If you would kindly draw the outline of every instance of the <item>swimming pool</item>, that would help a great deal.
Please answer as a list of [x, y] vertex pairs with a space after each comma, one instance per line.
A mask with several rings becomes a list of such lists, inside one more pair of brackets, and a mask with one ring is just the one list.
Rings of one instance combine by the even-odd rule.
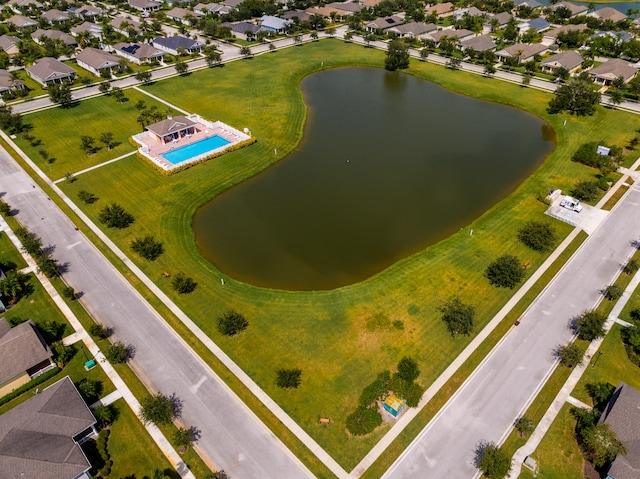
[[163, 153], [161, 156], [172, 164], [176, 165], [195, 158], [229, 144], [232, 142], [218, 135], [216, 135], [203, 139], [191, 144]]

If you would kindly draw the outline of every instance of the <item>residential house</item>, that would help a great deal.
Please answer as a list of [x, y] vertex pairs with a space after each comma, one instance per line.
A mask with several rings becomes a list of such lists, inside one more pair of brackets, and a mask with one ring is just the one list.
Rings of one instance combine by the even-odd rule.
[[95, 48], [85, 48], [77, 54], [76, 59], [78, 65], [83, 68], [91, 72], [95, 75], [99, 77], [107, 70], [111, 75], [114, 69], [120, 69], [120, 60], [117, 56]]
[[607, 479], [636, 479], [640, 477], [640, 391], [620, 381], [599, 420], [599, 423], [608, 424], [617, 435], [625, 449], [627, 453], [618, 455], [609, 468]]
[[304, 11], [309, 15], [319, 15], [328, 19], [332, 19], [332, 15], [337, 18], [341, 18], [351, 16], [352, 13], [341, 10], [336, 9], [335, 7], [321, 6], [320, 7], [316, 6], [317, 7], [309, 7]]
[[96, 420], [69, 377], [67, 376], [21, 403], [0, 416], [0, 470], [4, 478], [68, 479], [88, 479], [92, 477], [89, 473], [91, 466], [79, 445], [87, 438], [96, 435]]
[[564, 1], [559, 3], [553, 4], [548, 7], [551, 11], [555, 12], [558, 8], [564, 8], [568, 9], [571, 13], [569, 19], [577, 16], [586, 14], [588, 11], [588, 7], [584, 5], [579, 5], [569, 2]]
[[90, 22], [85, 22], [78, 26], [72, 27], [70, 31], [73, 36], [77, 36], [83, 32], [88, 32], [92, 36], [101, 40], [103, 37], [103, 28], [101, 25]]
[[223, 0], [222, 3], [223, 5], [232, 9], [234, 9], [238, 7], [244, 0]]
[[42, 3], [36, 0], [9, 0], [8, 4], [12, 11], [17, 14], [21, 14], [23, 10], [31, 8], [38, 11], [41, 11], [43, 7]]
[[541, 33], [550, 29], [551, 25], [547, 20], [541, 17], [533, 19], [524, 21], [518, 24], [517, 28], [519, 33], [522, 34], [529, 31], [529, 30], [533, 30], [538, 33]]
[[445, 37], [452, 39], [456, 39], [459, 41], [463, 40], [474, 35], [473, 32], [465, 29], [458, 29], [460, 30], [452, 29], [445, 29], [434, 32], [426, 34], [426, 38], [431, 39], [437, 43], [438, 43]]
[[549, 48], [545, 45], [539, 44], [527, 44], [517, 43], [501, 50], [495, 53], [499, 62], [505, 62], [511, 59], [518, 59], [518, 63], [526, 63], [532, 61], [536, 55], [541, 55], [547, 52]]
[[384, 0], [358, 0], [358, 4], [359, 3], [368, 8], [372, 9], [382, 2]]
[[442, 3], [438, 3], [429, 7], [425, 8], [425, 15], [428, 16], [434, 13], [440, 18], [447, 17], [453, 15], [454, 11], [454, 7], [453, 3], [449, 2]]
[[564, 51], [554, 55], [541, 62], [541, 69], [545, 72], [554, 74], [559, 68], [563, 68], [572, 73], [573, 73], [579, 69], [584, 61], [584, 59], [580, 53], [576, 51]]
[[199, 52], [206, 46], [203, 42], [185, 37], [179, 36], [173, 36], [171, 37], [158, 37], [154, 39], [152, 43], [154, 47], [164, 51], [173, 55], [178, 55], [183, 48], [186, 53], [193, 53]]
[[405, 24], [404, 24], [393, 27], [387, 30], [390, 33], [394, 33], [400, 38], [408, 37], [413, 38], [424, 38], [426, 34], [431, 33], [437, 31], [437, 26], [431, 23], [427, 24], [422, 22], [410, 22]]
[[56, 9], [51, 9], [41, 14], [41, 18], [45, 19], [49, 24], [58, 23], [62, 23], [70, 20], [71, 18], [69, 14]]
[[142, 31], [141, 24], [134, 20], [130, 18], [124, 17], [116, 17], [108, 23], [117, 32], [127, 37], [132, 33], [136, 35], [140, 34]]
[[140, 65], [154, 61], [161, 62], [163, 59], [166, 52], [146, 43], [121, 43], [114, 45], [114, 53], [133, 63]]
[[201, 16], [208, 15], [212, 15], [216, 14], [221, 15], [227, 14], [231, 12], [231, 8], [217, 3], [208, 3], [210, 4], [198, 3], [194, 8], [194, 13]]
[[195, 13], [191, 10], [179, 7], [174, 7], [166, 13], [167, 18], [176, 22], [185, 24], [190, 26], [194, 24], [197, 19]]
[[34, 20], [30, 18], [26, 17], [22, 15], [15, 15], [6, 20], [7, 23], [13, 24], [16, 28], [20, 30], [38, 26], [38, 23]]
[[333, 2], [326, 5], [329, 8], [333, 8], [341, 12], [339, 16], [351, 15], [360, 11], [366, 6], [355, 2]]
[[270, 32], [279, 33], [277, 34], [283, 33], [287, 27], [290, 23], [288, 20], [278, 17], [268, 15], [264, 15], [257, 21], [260, 25], [261, 29]]
[[283, 17], [284, 18], [293, 22], [296, 17], [300, 23], [301, 22], [309, 20], [311, 16], [310, 14], [302, 10], [298, 10], [294, 9], [292, 10], [288, 10], [284, 12]]
[[595, 38], [607, 36], [612, 38], [616, 40], [616, 43], [620, 44], [625, 43], [629, 41], [635, 37], [632, 34], [626, 31], [598, 31], [589, 37], [590, 40]]
[[505, 27], [511, 21], [513, 17], [509, 12], [501, 12], [494, 15], [489, 15], [485, 21], [486, 33], [495, 31], [496, 29], [500, 29]]
[[91, 5], [81, 5], [83, 6], [69, 8], [69, 12], [73, 14], [78, 17], [84, 18], [88, 20], [95, 21], [99, 17], [107, 13], [102, 8]]
[[50, 83], [62, 83], [66, 81], [71, 81], [75, 78], [77, 74], [75, 70], [54, 58], [49, 57], [45, 57], [38, 60], [32, 65], [25, 68], [29, 76], [46, 88]]
[[390, 16], [378, 18], [373, 21], [366, 23], [365, 27], [366, 31], [371, 32], [376, 32], [385, 30], [402, 24], [404, 20], [403, 16], [395, 15]]
[[549, 46], [556, 42], [557, 36], [562, 33], [566, 33], [572, 31], [577, 31], [582, 32], [588, 29], [587, 24], [569, 24], [558, 28], [551, 30], [546, 31], [543, 36], [541, 43]]
[[234, 23], [224, 22], [219, 26], [225, 27], [229, 27], [232, 32], [239, 34], [251, 36], [255, 36], [260, 30], [260, 26], [250, 22], [238, 22]]
[[532, 9], [534, 9], [539, 8], [543, 6], [541, 3], [536, 0], [514, 0], [514, 7], [518, 8], [519, 7], [524, 5]]
[[31, 36], [34, 42], [40, 45], [44, 43], [40, 38], [44, 37], [54, 41], [61, 41], [64, 45], [69, 46], [78, 46], [77, 42], [74, 37], [68, 34], [58, 30], [49, 30], [39, 29], [31, 34]]
[[147, 14], [158, 11], [161, 7], [161, 3], [153, 0], [128, 0], [128, 5], [133, 8]]
[[55, 366], [52, 360], [52, 351], [42, 337], [34, 323], [30, 319], [12, 328], [3, 317], [0, 321], [0, 398], [30, 381], [35, 376]]
[[604, 85], [609, 85], [618, 78], [622, 78], [625, 84], [635, 77], [638, 71], [635, 67], [631, 66], [629, 62], [620, 58], [616, 58], [607, 61], [604, 63], [590, 70], [589, 72], [594, 82]]
[[453, 14], [455, 21], [458, 21], [465, 17], [465, 15], [472, 17], [479, 17], [487, 14], [474, 6], [462, 8], [456, 10]]
[[589, 12], [589, 16], [605, 21], [610, 21], [616, 23], [624, 21], [627, 19], [627, 16], [616, 9], [611, 7], [603, 7], [605, 8], [598, 9], [590, 13]]
[[495, 50], [496, 46], [494, 42], [492, 37], [488, 35], [478, 35], [480, 36], [471, 37], [461, 41], [458, 45], [460, 49], [465, 50], [470, 49], [476, 52], [482, 52], [491, 51]]
[[11, 57], [19, 53], [19, 49], [18, 44], [21, 40], [17, 38], [9, 35], [2, 35], [0, 38], [0, 48]]
[[[0, 95], [4, 95], [5, 93], [12, 92], [16, 90], [20, 90], [25, 88], [24, 84], [20, 80], [14, 79], [11, 75], [11, 73], [6, 70], [0, 70]], [[0, 312], [4, 310], [4, 305], [0, 305]]]

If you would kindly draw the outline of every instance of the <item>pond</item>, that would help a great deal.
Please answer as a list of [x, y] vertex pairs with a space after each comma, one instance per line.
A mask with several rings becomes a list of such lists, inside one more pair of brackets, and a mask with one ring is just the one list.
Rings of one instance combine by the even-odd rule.
[[203, 256], [232, 278], [257, 286], [293, 290], [330, 289], [358, 282], [460, 230], [514, 190], [535, 169], [554, 148], [555, 134], [544, 121], [524, 111], [467, 97], [406, 74], [371, 68], [343, 68], [314, 73], [300, 83], [309, 110], [303, 140], [295, 151], [264, 172], [228, 190], [200, 208], [192, 220], [196, 241]]

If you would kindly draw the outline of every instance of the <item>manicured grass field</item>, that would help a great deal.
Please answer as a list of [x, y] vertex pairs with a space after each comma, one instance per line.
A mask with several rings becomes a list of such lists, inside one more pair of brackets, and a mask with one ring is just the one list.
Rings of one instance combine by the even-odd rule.
[[[129, 142], [129, 137], [142, 131], [141, 124], [136, 121], [140, 113], [135, 106], [138, 101], [143, 100], [149, 109], [154, 105], [165, 114], [176, 114], [165, 105], [133, 89], [128, 89], [125, 96], [128, 100], [121, 103], [116, 102], [115, 98], [109, 96], [90, 99], [74, 104], [66, 111], [56, 108], [25, 116], [24, 122], [33, 126], [30, 133], [42, 143], [34, 147], [20, 135], [15, 141], [39, 167], [53, 180], [61, 178], [67, 173], [72, 173], [134, 151], [134, 147]], [[96, 146], [101, 148], [96, 154], [88, 155], [80, 149], [82, 135], [92, 136], [96, 141]], [[100, 141], [100, 134], [110, 131], [118, 145], [109, 150]], [[39, 152], [43, 148], [54, 160], [51, 164], [43, 158]]]
[[16, 249], [6, 233], [0, 231], [0, 264], [4, 265], [5, 270], [14, 268], [21, 269], [27, 266], [26, 263], [17, 249]]
[[[101, 206], [115, 200], [136, 216], [136, 222], [126, 230], [108, 233], [126, 252], [131, 239], [150, 234], [163, 241], [166, 252], [155, 262], [138, 264], [279, 404], [347, 469], [352, 468], [385, 431], [378, 431], [366, 438], [351, 438], [344, 431], [344, 420], [356, 405], [360, 392], [382, 369], [393, 369], [402, 356], [412, 356], [419, 360], [421, 384], [429, 385], [468, 343], [469, 338], [450, 338], [436, 311], [441, 302], [455, 294], [477, 306], [477, 330], [481, 329], [513, 293], [491, 288], [483, 277], [484, 268], [496, 256], [507, 251], [530, 263], [533, 271], [546, 257], [526, 249], [515, 239], [515, 231], [528, 219], [541, 219], [546, 206], [536, 200], [536, 193], [553, 188], [569, 189], [576, 180], [593, 178], [595, 171], [569, 161], [573, 152], [597, 130], [599, 138], [622, 145], [635, 135], [640, 119], [628, 114], [599, 108], [593, 117], [548, 116], [545, 111], [549, 94], [416, 61], [408, 72], [464, 93], [526, 109], [546, 119], [557, 131], [558, 146], [554, 154], [506, 200], [497, 205], [472, 224], [473, 238], [465, 230], [430, 248], [400, 262], [364, 282], [332, 291], [286, 292], [256, 288], [227, 278], [198, 254], [190, 226], [193, 213], [202, 204], [237, 183], [260, 172], [292, 150], [301, 138], [306, 112], [297, 84], [302, 77], [319, 69], [351, 65], [382, 66], [384, 53], [332, 40], [289, 49], [170, 80], [147, 87], [151, 93], [212, 120], [219, 119], [238, 128], [249, 127], [259, 143], [169, 177], [163, 177], [134, 156], [78, 177], [78, 182], [62, 186], [73, 200], [79, 190], [89, 190], [101, 198], [96, 204], [82, 208], [94, 221]], [[68, 111], [47, 111], [29, 115], [28, 120], [40, 126], [45, 144], [65, 129], [56, 125], [76, 125], [75, 135], [100, 133], [99, 122], [138, 101], [129, 90], [129, 104], [117, 105], [112, 98], [92, 99]], [[249, 329], [235, 338], [222, 338], [215, 329], [215, 319], [227, 309], [235, 309], [249, 318]], [[275, 371], [283, 367], [300, 367], [303, 371], [302, 386], [287, 392], [274, 387]], [[199, 285], [194, 293], [181, 297], [174, 295], [162, 271], [192, 275]], [[55, 175], [67, 170], [75, 171], [88, 166], [88, 160], [74, 156]], [[332, 418], [331, 428], [320, 427], [318, 417]], [[556, 224], [560, 236], [568, 234], [569, 226]], [[129, 134], [140, 130], [132, 115]], [[80, 110], [85, 115], [81, 123], [73, 119]], [[404, 329], [393, 328], [393, 321], [402, 321]], [[117, 135], [125, 136], [124, 125]]]

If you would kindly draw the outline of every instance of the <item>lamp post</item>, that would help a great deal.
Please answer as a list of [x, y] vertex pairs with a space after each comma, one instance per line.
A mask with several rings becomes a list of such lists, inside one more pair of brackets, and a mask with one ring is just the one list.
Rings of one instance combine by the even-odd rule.
[[596, 364], [603, 353], [600, 351], [599, 351], [597, 356], [592, 364], [592, 368], [596, 366]]

